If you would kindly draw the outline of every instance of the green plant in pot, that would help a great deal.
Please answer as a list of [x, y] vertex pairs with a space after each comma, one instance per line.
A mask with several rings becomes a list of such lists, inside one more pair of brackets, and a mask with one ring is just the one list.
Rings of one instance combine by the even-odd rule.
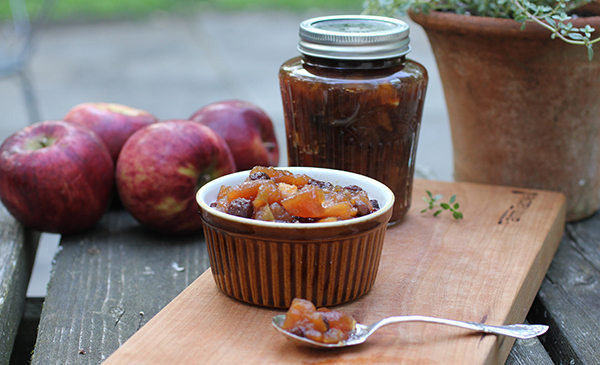
[[426, 32], [436, 59], [445, 94], [452, 135], [455, 180], [559, 191], [567, 196], [567, 221], [583, 219], [597, 212], [600, 202], [600, 56], [593, 57], [594, 44], [599, 42], [600, 17], [593, 7], [599, 4], [583, 1], [546, 1], [530, 3], [525, 0], [478, 0], [467, 2], [456, 0], [369, 0], [366, 4], [365, 13], [393, 16], [407, 12], [413, 21], [422, 26]]

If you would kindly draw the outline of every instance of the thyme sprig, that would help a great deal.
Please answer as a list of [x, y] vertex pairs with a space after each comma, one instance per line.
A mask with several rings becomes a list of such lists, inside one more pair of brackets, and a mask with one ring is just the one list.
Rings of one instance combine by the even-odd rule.
[[438, 194], [434, 196], [429, 190], [426, 190], [427, 196], [422, 198], [428, 205], [428, 207], [422, 210], [421, 213], [425, 213], [430, 210], [435, 210], [433, 216], [436, 217], [444, 210], [452, 212], [453, 217], [457, 220], [464, 218], [463, 213], [457, 210], [461, 207], [457, 201], [456, 203], [456, 194], [451, 196], [448, 203], [437, 203], [444, 197], [442, 195]]
[[364, 8], [364, 14], [385, 15], [390, 16], [405, 15], [411, 9], [416, 12], [428, 13], [432, 10], [439, 11], [449, 11], [463, 15], [473, 15], [498, 18], [508, 18], [523, 23], [523, 27], [529, 22], [534, 22], [549, 30], [551, 39], [559, 39], [570, 44], [586, 46], [588, 53], [588, 59], [592, 61], [594, 53], [591, 45], [600, 42], [600, 37], [592, 39], [592, 33], [596, 30], [588, 24], [581, 28], [575, 28], [570, 21], [572, 17], [568, 13], [582, 6], [591, 2], [591, 0], [451, 0], [366, 0]]
[[526, 0], [512, 0], [517, 8], [514, 19], [518, 22], [523, 22], [523, 29], [527, 21], [532, 21], [542, 26], [552, 32], [550, 37], [553, 39], [558, 38], [567, 43], [577, 45], [583, 45], [587, 48], [588, 54], [588, 59], [592, 61], [594, 53], [592, 45], [600, 41], [600, 37], [591, 40], [592, 33], [596, 30], [588, 24], [582, 28], [573, 27], [572, 23], [567, 21], [573, 19], [564, 12], [571, 0], [558, 0], [554, 7], [543, 5], [538, 5]]

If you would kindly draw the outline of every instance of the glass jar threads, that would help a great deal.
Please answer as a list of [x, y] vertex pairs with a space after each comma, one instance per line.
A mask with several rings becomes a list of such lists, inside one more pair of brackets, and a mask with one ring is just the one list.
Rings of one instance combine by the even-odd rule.
[[310, 19], [300, 23], [300, 40], [298, 48], [302, 56], [290, 59], [281, 66], [279, 76], [284, 111], [289, 165], [333, 168], [359, 173], [377, 179], [391, 188], [395, 195], [394, 213], [390, 222], [399, 222], [410, 207], [416, 150], [428, 78], [426, 69], [417, 62], [407, 59], [406, 55], [410, 50], [408, 24], [392, 18], [369, 16], [329, 16]]

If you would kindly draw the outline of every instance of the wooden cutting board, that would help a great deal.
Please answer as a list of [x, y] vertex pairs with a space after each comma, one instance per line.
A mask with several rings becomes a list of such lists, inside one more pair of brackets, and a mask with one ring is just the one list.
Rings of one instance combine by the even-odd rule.
[[[465, 183], [455, 183], [415, 180], [412, 209], [402, 222], [388, 229], [376, 283], [369, 293], [356, 301], [336, 307], [354, 316], [359, 322], [368, 324], [387, 316], [417, 314], [480, 322], [496, 325], [523, 322], [560, 241], [565, 226], [565, 197], [560, 193]], [[339, 364], [388, 363], [395, 364], [504, 364], [513, 343], [513, 339], [491, 335], [484, 335], [457, 328], [434, 324], [410, 323], [391, 325], [380, 329], [364, 345], [340, 350], [316, 350], [295, 346], [271, 328], [271, 317], [284, 312], [244, 304], [228, 297], [217, 289], [209, 269], [118, 349], [104, 364], [112, 364]], [[425, 190], [444, 195], [443, 202], [456, 193], [465, 219], [457, 221], [447, 211], [435, 218], [430, 212], [423, 214]]]

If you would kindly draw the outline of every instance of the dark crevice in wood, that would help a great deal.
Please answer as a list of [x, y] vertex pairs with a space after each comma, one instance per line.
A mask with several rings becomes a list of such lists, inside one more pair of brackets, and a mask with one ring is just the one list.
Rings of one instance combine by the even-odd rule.
[[31, 355], [34, 349], [37, 335], [37, 331], [40, 319], [44, 298], [26, 298], [24, 311], [15, 340], [15, 342], [11, 356], [10, 365], [21, 365], [30, 363]]
[[576, 365], [585, 364], [579, 357], [567, 338], [563, 332], [559, 330], [561, 325], [556, 322], [554, 317], [550, 316], [547, 309], [539, 295], [537, 295], [534, 301], [531, 309], [527, 317], [528, 323], [545, 324], [550, 327], [547, 333], [538, 338], [546, 350], [555, 364], [563, 364]]
[[139, 313], [140, 317], [137, 329], [138, 330], [143, 326], [144, 320], [144, 312], [141, 312]]

